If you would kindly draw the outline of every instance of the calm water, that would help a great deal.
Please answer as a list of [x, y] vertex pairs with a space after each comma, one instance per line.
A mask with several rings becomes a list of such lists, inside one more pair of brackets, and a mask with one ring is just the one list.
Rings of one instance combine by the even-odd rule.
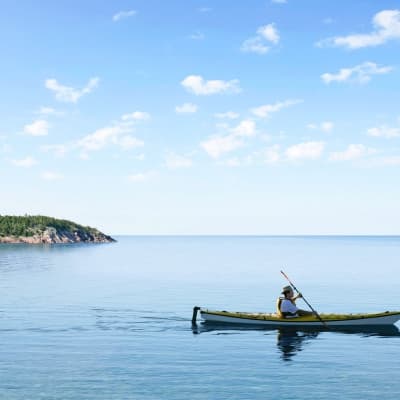
[[210, 329], [200, 323], [193, 329], [190, 322], [193, 306], [245, 311], [273, 311], [280, 288], [286, 284], [279, 271], [284, 269], [309, 302], [320, 312], [370, 312], [400, 309], [400, 237], [292, 237], [120, 237], [117, 244], [48, 246], [0, 245], [0, 399], [332, 399], [338, 395], [345, 399], [375, 399], [382, 396], [387, 399], [397, 399], [400, 395], [400, 336], [398, 328], [382, 332], [281, 332], [277, 330], [251, 330], [217, 327]]

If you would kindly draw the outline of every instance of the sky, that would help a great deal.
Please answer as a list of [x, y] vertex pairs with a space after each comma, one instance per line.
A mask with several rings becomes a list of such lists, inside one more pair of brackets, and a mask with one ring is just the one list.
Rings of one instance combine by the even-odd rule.
[[394, 235], [400, 233], [400, 1], [383, 0], [322, 1], [318, 0], [201, 0], [169, 1], [19, 0], [5, 0], [0, 15], [0, 215], [47, 215], [93, 226], [109, 234], [162, 235]]

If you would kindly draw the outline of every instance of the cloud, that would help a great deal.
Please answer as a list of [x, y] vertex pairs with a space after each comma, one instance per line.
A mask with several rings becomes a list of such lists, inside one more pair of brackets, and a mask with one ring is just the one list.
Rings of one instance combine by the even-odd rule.
[[183, 156], [172, 153], [168, 153], [165, 157], [165, 164], [168, 169], [188, 168], [192, 166], [193, 164], [192, 160], [191, 158], [187, 156]]
[[44, 136], [48, 135], [49, 125], [49, 123], [45, 120], [41, 119], [33, 122], [24, 126], [24, 133], [28, 135], [35, 136]]
[[195, 40], [204, 40], [205, 36], [202, 32], [196, 32], [189, 36], [190, 39]]
[[259, 107], [254, 108], [250, 110], [253, 114], [261, 118], [265, 118], [269, 117], [271, 113], [274, 113], [279, 111], [282, 109], [302, 102], [302, 100], [287, 100], [282, 102], [278, 102], [274, 104], [263, 105]]
[[280, 38], [278, 31], [275, 26], [276, 25], [272, 23], [267, 25], [259, 27], [257, 30], [257, 35], [246, 40], [242, 43], [241, 50], [244, 52], [250, 52], [260, 54], [266, 54], [270, 49], [271, 44], [276, 46], [279, 42]]
[[222, 154], [230, 152], [239, 148], [243, 146], [244, 142], [233, 135], [228, 135], [226, 136], [214, 136], [205, 141], [200, 144], [202, 148], [206, 151], [208, 155], [215, 159], [219, 158]]
[[329, 159], [329, 160], [334, 161], [350, 161], [362, 158], [363, 157], [368, 155], [373, 154], [377, 151], [375, 150], [367, 147], [361, 144], [350, 144], [347, 148], [347, 149], [341, 152], [334, 152], [330, 154]]
[[280, 161], [281, 159], [280, 150], [280, 146], [278, 145], [272, 145], [274, 146], [267, 147], [263, 152], [263, 159], [265, 163], [270, 164], [274, 164]]
[[135, 173], [128, 176], [128, 180], [132, 182], [144, 182], [148, 180], [154, 176], [156, 172], [150, 171], [147, 172]]
[[328, 133], [332, 131], [334, 127], [334, 123], [330, 121], [323, 121], [325, 122], [317, 123], [311, 123], [307, 125], [307, 128], [312, 130], [316, 130]]
[[271, 0], [271, 3], [282, 4], [286, 4], [287, 2], [287, 0]]
[[101, 128], [77, 141], [76, 146], [84, 152], [82, 156], [86, 157], [86, 152], [101, 150], [111, 144], [116, 145], [125, 150], [144, 146], [144, 142], [130, 135], [134, 128], [134, 124], [140, 121], [148, 120], [150, 116], [147, 112], [136, 111], [132, 113], [122, 115], [121, 118], [112, 125]]
[[12, 160], [12, 162], [15, 166], [20, 167], [29, 168], [37, 164], [38, 162], [32, 157], [30, 156], [26, 157], [26, 158], [18, 160]]
[[119, 20], [127, 18], [137, 15], [137, 11], [135, 10], [129, 10], [127, 11], [121, 11], [112, 16], [112, 20], [115, 22], [121, 21]]
[[59, 144], [56, 144], [52, 145], [47, 145], [41, 146], [41, 149], [46, 152], [53, 152], [55, 156], [59, 157], [63, 157], [67, 152], [68, 151], [68, 147], [67, 145]]
[[63, 176], [60, 174], [55, 172], [49, 171], [45, 171], [41, 174], [41, 178], [48, 181], [54, 181], [63, 179]]
[[400, 128], [393, 128], [382, 125], [384, 126], [370, 128], [367, 132], [369, 136], [375, 137], [392, 138], [396, 137], [400, 137]]
[[122, 115], [121, 119], [124, 121], [142, 121], [149, 120], [150, 118], [150, 114], [146, 112], [139, 111], [135, 111], [135, 112], [127, 114]]
[[390, 40], [396, 39], [400, 39], [400, 10], [384, 10], [374, 15], [372, 22], [374, 28], [371, 33], [363, 34], [354, 34], [346, 36], [341, 36], [330, 38], [321, 41], [316, 45], [323, 47], [329, 46], [338, 47], [344, 47], [350, 49], [357, 49], [361, 48], [381, 45]]
[[217, 113], [213, 115], [217, 118], [224, 119], [235, 119], [239, 117], [239, 114], [231, 111], [228, 111], [224, 113]]
[[181, 85], [188, 91], [197, 95], [209, 95], [223, 93], [237, 93], [241, 91], [239, 85], [239, 81], [236, 79], [228, 81], [218, 80], [210, 80], [206, 81], [202, 76], [196, 75], [191, 75], [186, 77], [182, 82], [181, 80]]
[[37, 113], [38, 114], [43, 115], [47, 115], [62, 116], [64, 113], [60, 111], [55, 110], [55, 109], [50, 107], [46, 107], [42, 106]]
[[250, 120], [242, 120], [238, 125], [232, 128], [223, 126], [229, 133], [225, 135], [214, 135], [210, 137], [199, 145], [206, 151], [208, 155], [215, 159], [219, 158], [223, 154], [231, 152], [245, 145], [244, 138], [253, 137], [256, 133], [256, 125], [254, 121]]
[[256, 132], [256, 125], [254, 121], [250, 120], [244, 120], [239, 123], [239, 125], [232, 129], [232, 133], [234, 136], [241, 137], [247, 137], [254, 136]]
[[391, 166], [399, 166], [400, 164], [400, 156], [394, 156], [390, 157], [384, 157], [379, 160], [381, 164]]
[[313, 142], [307, 142], [294, 145], [288, 148], [285, 153], [288, 160], [314, 159], [320, 158], [324, 149], [325, 145], [323, 142], [317, 142], [311, 141]]
[[59, 84], [56, 79], [47, 79], [45, 82], [45, 87], [55, 93], [55, 96], [58, 101], [70, 103], [76, 103], [82, 96], [91, 92], [97, 87], [99, 82], [99, 78], [95, 77], [90, 79], [85, 87], [81, 89], [77, 89]]
[[385, 74], [390, 72], [394, 69], [390, 66], [380, 67], [376, 64], [372, 62], [366, 62], [351, 68], [344, 68], [340, 69], [338, 73], [334, 74], [328, 73], [321, 74], [321, 78], [326, 84], [330, 84], [332, 82], [342, 82], [353, 81], [362, 84], [366, 83], [370, 81], [372, 75]]
[[190, 103], [185, 103], [180, 106], [176, 106], [175, 108], [175, 112], [178, 113], [196, 113], [198, 108], [197, 105]]

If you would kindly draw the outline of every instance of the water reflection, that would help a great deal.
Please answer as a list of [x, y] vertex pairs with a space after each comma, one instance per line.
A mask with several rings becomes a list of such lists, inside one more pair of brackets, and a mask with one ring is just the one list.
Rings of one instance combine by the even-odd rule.
[[269, 334], [276, 331], [277, 339], [277, 346], [280, 352], [282, 361], [291, 361], [294, 356], [303, 350], [305, 345], [316, 338], [321, 334], [348, 334], [357, 335], [361, 337], [378, 337], [382, 338], [393, 337], [400, 337], [400, 332], [396, 325], [384, 326], [338, 327], [332, 328], [317, 327], [311, 328], [283, 328], [257, 327], [245, 325], [239, 325], [235, 326], [224, 324], [216, 324], [203, 323], [199, 324], [192, 324], [192, 330], [193, 334], [197, 334], [209, 332], [216, 334], [233, 334], [244, 333], [247, 331], [263, 331]]

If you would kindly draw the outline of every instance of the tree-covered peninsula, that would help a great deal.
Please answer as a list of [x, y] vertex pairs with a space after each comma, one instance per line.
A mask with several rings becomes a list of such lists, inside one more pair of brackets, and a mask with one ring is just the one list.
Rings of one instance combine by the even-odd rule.
[[0, 216], [0, 243], [27, 243], [31, 244], [50, 243], [106, 243], [115, 241], [112, 237], [108, 236], [94, 228], [90, 227], [86, 227], [70, 221], [44, 216]]

